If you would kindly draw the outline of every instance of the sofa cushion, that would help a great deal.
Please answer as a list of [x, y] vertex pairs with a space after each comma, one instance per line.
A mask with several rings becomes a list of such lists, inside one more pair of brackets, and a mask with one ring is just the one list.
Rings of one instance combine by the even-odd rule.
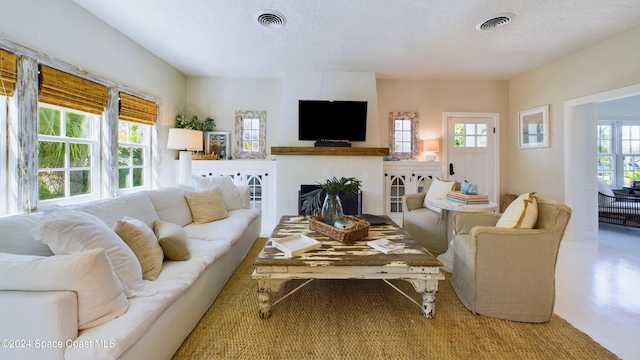
[[142, 270], [140, 264], [132, 250], [126, 245], [120, 237], [101, 220], [92, 215], [77, 211], [61, 209], [48, 214], [45, 219], [36, 225], [31, 231], [34, 237], [50, 247], [53, 253], [58, 255], [75, 253], [96, 248], [101, 248], [105, 250], [114, 268], [116, 274], [124, 287], [127, 297], [143, 294], [144, 286], [142, 279]]
[[32, 255], [49, 256], [53, 254], [48, 246], [36, 240], [29, 231], [31, 229], [44, 218], [44, 213], [40, 213], [24, 214], [5, 217], [0, 217], [0, 229], [2, 229], [2, 236], [0, 236], [0, 252], [16, 254]]
[[160, 272], [164, 256], [163, 251], [152, 229], [141, 221], [127, 216], [122, 219], [117, 221], [113, 229], [135, 254], [139, 261], [142, 269], [142, 279], [154, 281]]
[[530, 229], [534, 227], [537, 221], [538, 213], [538, 205], [533, 192], [520, 195], [516, 200], [511, 202], [496, 224], [496, 227], [511, 228], [519, 228]]
[[237, 210], [229, 211], [229, 217], [224, 219], [204, 224], [199, 224], [193, 223], [188, 225], [184, 228], [187, 233], [188, 239], [192, 239], [221, 241], [235, 244], [242, 236], [252, 222], [261, 215], [260, 209], [241, 209]]
[[202, 191], [185, 191], [185, 196], [189, 205], [195, 224], [202, 224], [217, 220], [223, 219], [229, 216], [223, 200], [221, 190], [217, 187], [215, 187], [210, 189]]
[[236, 186], [230, 176], [210, 176], [206, 177], [193, 175], [191, 177], [191, 183], [196, 191], [201, 191], [210, 189], [214, 187], [219, 187], [223, 195], [225, 205], [228, 210], [235, 210], [243, 208], [243, 202], [239, 193], [237, 190]]
[[161, 246], [165, 256], [169, 259], [179, 261], [189, 260], [191, 257], [187, 244], [187, 234], [183, 227], [176, 224], [159, 220], [154, 223], [154, 231], [160, 245]]
[[128, 301], [123, 291], [122, 284], [116, 276], [104, 249], [93, 249], [69, 255], [60, 255], [47, 257], [24, 255], [4, 254], [0, 253], [0, 289], [5, 290], [44, 291], [54, 291], [69, 290], [77, 293], [78, 328], [82, 330], [91, 328], [107, 322], [125, 313], [128, 308]]
[[456, 181], [443, 181], [436, 178], [431, 184], [426, 194], [424, 202], [424, 207], [429, 209], [438, 213], [442, 213], [442, 209], [434, 206], [431, 206], [428, 202], [429, 199], [444, 199], [449, 191], [452, 191]]
[[76, 205], [65, 206], [66, 209], [76, 210], [91, 214], [105, 222], [111, 229], [116, 221], [125, 216], [129, 216], [143, 221], [147, 226], [152, 227], [154, 221], [159, 219], [152, 202], [146, 191], [141, 191], [135, 193], [121, 196], [114, 198], [104, 199]]
[[157, 213], [159, 220], [176, 224], [180, 226], [184, 226], [193, 222], [192, 214], [184, 194], [185, 188], [182, 186], [174, 186], [147, 191], [149, 196]]

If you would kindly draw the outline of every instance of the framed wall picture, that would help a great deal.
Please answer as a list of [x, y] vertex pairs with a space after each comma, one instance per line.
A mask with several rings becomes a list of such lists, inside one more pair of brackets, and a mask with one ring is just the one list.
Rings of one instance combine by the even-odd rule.
[[549, 104], [531, 109], [519, 112], [519, 148], [524, 149], [528, 148], [549, 147]]
[[206, 155], [218, 155], [219, 159], [226, 159], [230, 154], [230, 132], [206, 132], [206, 144], [205, 151]]

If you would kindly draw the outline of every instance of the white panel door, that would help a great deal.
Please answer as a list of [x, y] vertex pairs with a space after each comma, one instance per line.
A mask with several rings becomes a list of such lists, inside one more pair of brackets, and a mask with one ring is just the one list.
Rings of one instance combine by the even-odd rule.
[[498, 173], [496, 134], [496, 127], [498, 114], [472, 114], [458, 113], [446, 115], [447, 136], [446, 140], [447, 154], [447, 163], [445, 170], [448, 179], [460, 181], [467, 180], [478, 185], [478, 193], [488, 194], [490, 200], [498, 203]]

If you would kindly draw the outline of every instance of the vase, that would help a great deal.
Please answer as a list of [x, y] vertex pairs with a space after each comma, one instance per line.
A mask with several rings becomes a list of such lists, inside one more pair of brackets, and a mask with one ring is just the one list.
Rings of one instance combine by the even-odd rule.
[[324, 200], [321, 213], [321, 221], [328, 224], [333, 225], [337, 220], [341, 220], [344, 218], [344, 214], [342, 206], [341, 201], [338, 195], [331, 195], [327, 194]]

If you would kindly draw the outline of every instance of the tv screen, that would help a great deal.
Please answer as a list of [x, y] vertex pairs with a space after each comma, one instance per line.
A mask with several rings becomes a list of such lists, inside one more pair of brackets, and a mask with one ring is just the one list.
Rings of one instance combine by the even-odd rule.
[[332, 101], [310, 100], [299, 100], [299, 140], [308, 140], [365, 141], [366, 137], [367, 107], [367, 101]]

